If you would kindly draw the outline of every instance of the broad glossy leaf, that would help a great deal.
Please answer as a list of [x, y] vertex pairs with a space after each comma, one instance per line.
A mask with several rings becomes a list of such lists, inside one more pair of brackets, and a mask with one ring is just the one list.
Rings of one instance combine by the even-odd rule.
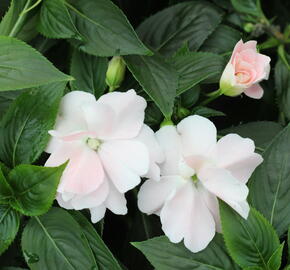
[[64, 81], [57, 83], [46, 85], [35, 89], [27, 90], [16, 99], [11, 105], [0, 123], [0, 159], [9, 166], [12, 167], [22, 163], [33, 163], [38, 158], [45, 148], [48, 142], [49, 138], [48, 130], [52, 129], [54, 125], [59, 103], [62, 96], [65, 85]]
[[290, 144], [289, 145], [290, 137], [290, 124], [285, 129], [276, 136], [263, 154], [264, 161], [255, 171], [250, 179], [249, 186], [250, 191], [249, 198], [250, 203], [268, 219], [280, 236], [287, 231], [290, 221], [290, 217], [288, 214], [290, 210], [289, 200], [290, 192], [290, 164], [289, 160]]
[[[279, 59], [275, 67], [275, 86], [277, 94], [278, 102], [281, 111], [285, 116], [288, 119], [290, 119], [290, 72], [286, 65], [285, 64], [281, 59]], [[290, 56], [287, 56], [288, 61], [290, 61]]]
[[172, 54], [180, 48], [184, 43], [188, 42], [190, 50], [198, 50], [203, 43], [219, 24], [221, 20], [222, 14], [221, 10], [210, 4], [204, 1], [190, 1], [178, 4], [165, 9], [148, 18], [138, 27], [137, 31], [139, 35], [144, 42], [160, 52], [160, 53], [168, 55]]
[[33, 10], [22, 15], [21, 14], [24, 10], [33, 5], [37, 0], [28, 1], [30, 0], [12, 0], [9, 9], [1, 21], [0, 26], [0, 35], [7, 36], [11, 36], [16, 37], [24, 41], [29, 41], [37, 35], [36, 25], [37, 25], [38, 16], [37, 11], [37, 7]]
[[211, 269], [220, 270], [236, 270], [240, 269], [231, 259], [228, 255], [221, 235], [218, 233], [208, 246], [207, 248], [202, 251], [197, 253], [193, 253], [184, 247], [183, 243], [175, 244], [170, 242], [165, 236], [153, 238], [143, 242], [136, 242], [132, 244], [141, 251], [155, 268], [157, 270], [195, 270], [213, 270]]
[[8, 204], [11, 197], [13, 193], [13, 192], [8, 182], [7, 181], [6, 177], [5, 172], [2, 171], [6, 169], [4, 167], [2, 170], [3, 164], [0, 164], [0, 204]]
[[177, 94], [178, 95], [193, 87], [199, 83], [205, 81], [208, 83], [218, 82], [225, 66], [225, 61], [223, 57], [216, 54], [211, 53], [199, 52], [189, 52], [182, 55], [177, 55], [171, 59], [171, 63], [173, 64], [177, 71], [179, 76], [179, 80]]
[[270, 270], [279, 270], [282, 262], [282, 257], [284, 245], [284, 243], [282, 243], [272, 255], [267, 263], [267, 265]]
[[25, 215], [32, 216], [36, 216], [41, 215], [48, 211], [52, 204], [55, 198], [58, 185], [64, 169], [65, 169], [66, 164], [62, 165], [58, 167], [45, 167], [30, 165], [25, 165], [23, 164], [16, 167], [10, 172], [8, 177], [9, 184], [13, 191], [14, 197], [10, 201], [11, 206]]
[[71, 85], [74, 90], [80, 90], [92, 93], [98, 98], [104, 93], [107, 86], [105, 81], [107, 68], [108, 68], [108, 62], [107, 58], [103, 57], [98, 57], [91, 55], [85, 53], [77, 50], [75, 50], [72, 58], [70, 70], [71, 75], [77, 80], [71, 81]]
[[157, 55], [151, 56], [126, 56], [125, 59], [127, 66], [133, 75], [143, 88], [143, 89], [156, 104], [161, 110], [165, 117], [170, 117], [172, 113], [177, 86], [178, 80], [177, 76], [176, 71], [170, 63], [166, 62], [164, 58], [156, 54]]
[[258, 266], [268, 270], [267, 264], [273, 253], [279, 248], [280, 244], [278, 236], [274, 229], [270, 224], [259, 212], [252, 208], [251, 209], [247, 220], [243, 218], [224, 202], [220, 201], [220, 210], [223, 234], [227, 248], [231, 256], [242, 268]]
[[88, 248], [86, 240], [83, 237], [82, 230], [78, 223], [74, 220], [72, 216], [64, 210], [59, 208], [53, 208], [47, 213], [39, 217], [31, 218], [26, 226], [22, 235], [22, 249], [25, 259], [31, 270], [54, 270], [58, 269], [65, 270], [74, 270], [72, 269], [85, 270], [98, 269], [91, 252]]
[[236, 44], [241, 38], [241, 33], [233, 28], [226, 25], [220, 24], [215, 30], [208, 38], [204, 43], [201, 48], [200, 50], [219, 54], [224, 53], [231, 52]]
[[236, 0], [231, 0], [231, 2], [233, 6], [238, 12], [246, 14], [255, 16], [256, 17], [260, 17], [261, 15], [261, 10], [259, 5], [259, 1], [261, 0], [242, 0], [244, 1]]
[[226, 115], [222, 112], [211, 108], [200, 106], [198, 106], [193, 109], [192, 113], [198, 115], [205, 117], [224, 116]]
[[0, 56], [0, 91], [22, 89], [31, 87], [35, 87], [46, 84], [59, 81], [67, 81], [72, 79], [71, 77], [64, 74], [57, 69], [43, 56], [33, 48], [21, 41], [10, 37], [0, 36], [0, 51], [2, 52]]
[[20, 222], [19, 214], [10, 207], [12, 206], [6, 205], [1, 205], [0, 203], [0, 254], [1, 254], [7, 249], [14, 239], [18, 231]]
[[224, 135], [231, 133], [236, 133], [243, 137], [248, 138], [254, 140], [256, 146], [263, 148], [267, 147], [273, 139], [283, 128], [281, 125], [275, 122], [267, 121], [260, 121], [256, 122], [251, 122], [237, 126], [235, 126], [219, 131], [219, 134]]
[[134, 30], [121, 10], [109, 0], [45, 0], [41, 10], [40, 29], [43, 34], [50, 37], [59, 38], [73, 38], [71, 41], [75, 46], [88, 53], [98, 56], [106, 56], [136, 54], [144, 55], [152, 53], [141, 42]]
[[98, 265], [98, 269], [101, 270], [108, 270], [106, 269], [115, 270], [122, 270], [122, 269], [118, 262], [105, 244], [102, 239], [92, 225], [80, 212], [74, 211], [75, 212], [71, 212], [71, 213], [73, 217], [79, 224], [82, 229], [82, 231], [88, 242], [90, 247], [93, 252]]
[[7, 110], [10, 105], [23, 91], [24, 90], [20, 90], [16, 91], [1, 91], [0, 94], [0, 120], [4, 114]]

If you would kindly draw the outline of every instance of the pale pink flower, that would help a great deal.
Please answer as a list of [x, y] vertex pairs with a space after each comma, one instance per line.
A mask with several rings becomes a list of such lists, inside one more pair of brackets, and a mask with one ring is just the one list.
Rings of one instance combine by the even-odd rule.
[[229, 62], [224, 70], [220, 80], [220, 86], [221, 92], [225, 95], [232, 96], [236, 96], [243, 93], [252, 98], [259, 99], [263, 96], [263, 90], [259, 83], [261, 81], [265, 79], [267, 80], [269, 76], [270, 68], [270, 57], [262, 54], [258, 53], [256, 48], [257, 42], [255, 41], [249, 41], [245, 43], [241, 40], [236, 44]]
[[44, 166], [57, 166], [69, 160], [57, 190], [57, 201], [63, 208], [80, 210], [86, 208], [90, 209], [92, 221], [96, 222], [103, 218], [107, 208], [116, 214], [127, 214], [127, 208], [124, 193], [138, 185], [142, 176], [158, 174], [158, 168], [154, 161], [161, 162], [163, 158], [160, 148], [148, 149], [147, 145], [156, 145], [154, 134], [150, 128], [143, 124], [146, 101], [136, 94], [133, 89], [125, 93], [117, 92], [105, 94], [96, 101], [95, 97], [89, 93], [78, 91], [71, 92], [64, 96], [60, 106], [60, 110], [55, 129], [50, 131], [51, 139], [46, 151], [51, 154]]
[[185, 246], [193, 252], [197, 252], [205, 248], [213, 238], [216, 231], [220, 231], [220, 223], [218, 203], [218, 198], [224, 201], [243, 217], [247, 218], [249, 211], [249, 206], [246, 200], [248, 193], [246, 183], [254, 170], [262, 161], [262, 157], [258, 154], [254, 153], [255, 149], [254, 142], [250, 139], [246, 139], [234, 134], [226, 135], [217, 142], [216, 138], [217, 134], [216, 128], [210, 120], [197, 115], [184, 118], [177, 126], [164, 126], [155, 134], [165, 154], [165, 161], [161, 165], [161, 180], [148, 179], [141, 187], [138, 196], [138, 205], [140, 210], [148, 214], [155, 214], [160, 215], [163, 230], [172, 243], [176, 243], [184, 239]]

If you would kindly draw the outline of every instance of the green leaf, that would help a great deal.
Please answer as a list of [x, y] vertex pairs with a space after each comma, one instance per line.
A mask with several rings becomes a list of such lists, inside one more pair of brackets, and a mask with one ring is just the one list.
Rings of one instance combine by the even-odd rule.
[[205, 117], [223, 116], [225, 116], [225, 114], [223, 112], [215, 110], [216, 109], [213, 109], [201, 106], [198, 106], [193, 109], [192, 113], [198, 115]]
[[272, 255], [267, 263], [268, 268], [271, 270], [279, 270], [281, 265], [282, 260], [282, 256], [284, 245], [284, 243], [282, 243]]
[[108, 66], [108, 62], [107, 58], [102, 57], [98, 57], [81, 52], [82, 51], [75, 50], [72, 58], [70, 70], [71, 75], [77, 80], [71, 81], [72, 89], [85, 91], [94, 94], [97, 98], [104, 94], [105, 90], [107, 87], [105, 80], [106, 78], [106, 73]]
[[231, 52], [236, 44], [241, 38], [241, 33], [233, 28], [226, 25], [220, 24], [216, 29], [203, 44], [200, 50], [219, 54], [229, 52]]
[[0, 56], [0, 91], [22, 89], [31, 87], [35, 87], [46, 84], [59, 81], [67, 81], [72, 79], [72, 78], [64, 74], [54, 67], [49, 61], [33, 48], [21, 41], [10, 37], [0, 36], [0, 51], [4, 52]]
[[62, 165], [58, 167], [43, 167], [31, 165], [23, 165], [16, 166], [9, 174], [9, 183], [13, 191], [14, 196], [10, 201], [10, 205], [14, 208], [20, 212], [25, 215], [31, 216], [35, 216], [43, 214], [48, 211], [52, 204], [55, 198], [58, 185], [64, 169], [65, 169], [66, 164]]
[[267, 264], [272, 255], [280, 245], [279, 239], [274, 229], [269, 223], [259, 212], [252, 208], [251, 208], [247, 221], [243, 218], [224, 202], [220, 201], [220, 209], [222, 229], [227, 248], [231, 256], [242, 268], [258, 266], [265, 270], [269, 270]]
[[65, 82], [61, 82], [43, 86], [36, 89], [28, 90], [19, 96], [11, 105], [0, 123], [0, 159], [9, 166], [12, 167], [22, 163], [33, 163], [38, 158], [45, 148], [48, 142], [49, 138], [48, 130], [52, 129], [54, 125], [60, 100], [62, 96], [65, 85]]
[[4, 267], [0, 269], [3, 270], [29, 270], [27, 269], [26, 269], [18, 267]]
[[243, 137], [248, 138], [254, 140], [256, 146], [263, 148], [267, 147], [273, 139], [283, 128], [281, 125], [275, 122], [267, 121], [260, 121], [256, 122], [251, 122], [237, 126], [235, 126], [219, 131], [219, 134], [224, 135], [231, 133], [236, 133]]
[[18, 231], [20, 222], [19, 214], [15, 211], [8, 205], [1, 205], [0, 203], [0, 255], [6, 250], [13, 241]]
[[98, 56], [106, 56], [134, 54], [141, 55], [151, 54], [151, 52], [142, 44], [134, 30], [121, 10], [109, 0], [44, 0], [44, 4], [41, 9], [40, 26], [41, 33], [52, 38], [72, 38], [71, 43], [85, 52]]
[[15, 91], [0, 91], [0, 119], [2, 118], [4, 114], [7, 110], [10, 105], [23, 91], [24, 90], [17, 90]]
[[106, 269], [115, 270], [122, 270], [122, 269], [118, 262], [105, 244], [102, 239], [92, 225], [80, 212], [74, 211], [70, 213], [77, 222], [78, 222], [81, 228], [83, 233], [87, 240], [91, 249], [93, 252], [98, 265], [99, 270], [108, 270]]
[[190, 52], [182, 55], [178, 55], [172, 58], [171, 62], [177, 70], [179, 77], [179, 81], [178, 86], [177, 95], [179, 95], [198, 84], [206, 80], [207, 83], [213, 83], [218, 82], [223, 71], [225, 64], [226, 64], [223, 57], [216, 54], [201, 52]]
[[90, 250], [88, 250], [87, 244], [83, 237], [82, 230], [78, 223], [65, 210], [58, 208], [53, 208], [47, 213], [39, 217], [31, 218], [26, 226], [22, 235], [22, 249], [25, 259], [31, 270], [54, 270], [58, 269], [65, 270], [72, 270], [76, 269], [81, 270], [98, 269], [93, 258]]
[[239, 12], [242, 13], [255, 16], [255, 17], [259, 17], [262, 16], [260, 7], [259, 2], [259, 0], [242, 0], [244, 1], [236, 0], [231, 0], [232, 6], [233, 4], [234, 9]]
[[0, 204], [7, 204], [13, 193], [12, 189], [11, 188], [7, 181], [5, 173], [3, 171], [4, 167], [2, 170], [3, 165], [1, 163], [0, 166]]
[[184, 247], [183, 243], [175, 244], [170, 242], [167, 237], [163, 236], [153, 238], [143, 242], [136, 242], [132, 244], [141, 251], [155, 268], [157, 270], [189, 270], [187, 269], [196, 270], [236, 270], [240, 269], [237, 265], [236, 266], [228, 255], [222, 238], [220, 234], [216, 234], [215, 238], [210, 243], [207, 248], [202, 251], [197, 253], [193, 253]]
[[11, 36], [16, 37], [24, 41], [29, 41], [37, 35], [36, 27], [38, 18], [37, 10], [33, 10], [24, 14], [22, 12], [29, 7], [29, 4], [35, 4], [36, 0], [31, 1], [25, 0], [12, 0], [9, 9], [1, 21], [0, 26], [0, 35], [7, 36]]
[[[277, 96], [279, 107], [281, 111], [286, 117], [288, 119], [290, 119], [290, 72], [289, 70], [283, 61], [279, 58], [279, 59], [276, 64], [275, 69], [275, 85]], [[290, 56], [288, 55], [286, 56], [289, 62], [290, 62]]]
[[249, 202], [269, 220], [280, 236], [287, 231], [290, 221], [290, 217], [288, 214], [290, 210], [289, 200], [290, 192], [290, 168], [289, 155], [290, 147], [289, 143], [290, 139], [290, 124], [282, 131], [274, 139], [263, 154], [264, 161], [255, 171], [250, 179], [249, 186], [250, 191], [249, 196]]
[[203, 43], [219, 24], [222, 18], [222, 12], [214, 6], [208, 3], [199, 1], [189, 1], [172, 6], [163, 10], [148, 18], [138, 27], [137, 31], [142, 40], [156, 50], [163, 54], [168, 55], [172, 54], [176, 51], [187, 41], [190, 49], [192, 51], [198, 50]]
[[175, 70], [170, 63], [166, 62], [164, 58], [156, 54], [157, 55], [151, 56], [126, 56], [125, 59], [127, 66], [137, 81], [138, 81], [145, 91], [161, 110], [165, 117], [170, 117], [172, 113], [173, 109], [174, 101], [176, 95], [177, 83], [178, 78]]

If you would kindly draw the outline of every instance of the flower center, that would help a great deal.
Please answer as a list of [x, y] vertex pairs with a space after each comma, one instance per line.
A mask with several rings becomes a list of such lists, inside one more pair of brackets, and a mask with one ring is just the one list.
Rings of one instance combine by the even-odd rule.
[[191, 178], [195, 185], [199, 180], [196, 174], [195, 173], [192, 177], [191, 175]]
[[243, 84], [248, 83], [250, 79], [251, 78], [249, 73], [245, 72], [239, 72], [235, 74], [238, 83]]
[[87, 144], [92, 150], [97, 151], [100, 145], [101, 145], [101, 141], [95, 138], [88, 138], [86, 142]]

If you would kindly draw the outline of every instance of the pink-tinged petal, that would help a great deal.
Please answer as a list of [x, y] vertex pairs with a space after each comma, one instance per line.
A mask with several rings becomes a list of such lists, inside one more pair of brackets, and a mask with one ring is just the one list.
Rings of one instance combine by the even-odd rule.
[[107, 174], [118, 190], [122, 193], [124, 193], [138, 185], [141, 181], [140, 177], [148, 172], [149, 166], [149, 154], [147, 149], [143, 143], [133, 140], [116, 140], [114, 141], [104, 142], [101, 146], [99, 150], [99, 154], [102, 161]]
[[177, 130], [180, 135], [182, 143], [183, 154], [186, 158], [186, 156], [197, 155], [206, 156], [211, 149], [215, 146], [216, 142], [216, 138], [217, 132], [216, 128], [212, 122], [206, 118], [196, 115], [187, 117], [180, 122], [177, 126]]
[[245, 43], [242, 42], [244, 41], [240, 40], [235, 46], [232, 54], [231, 61], [234, 59], [237, 53], [240, 53], [244, 50], [251, 50], [255, 52], [257, 51], [256, 47], [257, 45], [257, 41], [251, 40], [253, 41], [249, 41]]
[[164, 155], [162, 150], [158, 142], [152, 129], [146, 125], [143, 125], [143, 126], [139, 134], [136, 138], [136, 140], [141, 142], [144, 143], [147, 148], [149, 152], [150, 162], [149, 170], [147, 174], [143, 176], [158, 181], [160, 180], [160, 168], [158, 164], [162, 163], [164, 160]]
[[150, 179], [145, 182], [141, 187], [138, 194], [138, 206], [141, 211], [148, 214], [152, 214], [161, 209], [165, 202], [171, 198], [181, 186], [185, 184], [186, 180], [179, 176], [164, 176], [158, 182]]
[[127, 202], [125, 197], [123, 193], [120, 193], [110, 181], [108, 181], [110, 186], [110, 190], [109, 194], [105, 203], [106, 207], [115, 214], [122, 215], [128, 214], [127, 213], [127, 205], [126, 207]]
[[96, 152], [84, 145], [79, 152], [73, 154], [70, 158], [70, 160], [62, 176], [60, 184], [58, 188], [58, 192], [69, 192], [82, 195], [90, 193], [96, 190], [102, 183], [104, 179], [104, 174], [103, 167], [99, 158]]
[[262, 97], [264, 93], [263, 89], [259, 84], [255, 84], [250, 87], [246, 89], [245, 88], [244, 94], [248, 96], [249, 97], [256, 99], [258, 99], [262, 98]]
[[218, 166], [227, 170], [231, 172], [232, 175], [243, 183], [246, 183], [255, 169], [263, 160], [261, 155], [254, 153], [255, 149], [254, 143], [251, 139], [243, 138], [236, 134], [228, 134], [220, 139], [217, 143], [215, 152], [216, 158], [216, 162]]
[[105, 179], [100, 186], [94, 191], [88, 194], [82, 195], [77, 195], [71, 200], [71, 204], [75, 210], [81, 210], [87, 208], [93, 208], [98, 206], [103, 203], [104, 203], [108, 196], [109, 192], [109, 187], [108, 183]]
[[201, 181], [204, 187], [209, 191], [224, 201], [229, 205], [244, 218], [247, 218], [248, 214], [248, 209], [244, 208], [246, 200], [249, 191], [246, 185], [232, 176], [227, 170], [219, 168], [206, 168], [198, 174], [198, 177]]
[[106, 208], [104, 204], [100, 204], [102, 205], [92, 208], [90, 208], [91, 218], [92, 223], [97, 223], [99, 221], [105, 216]]
[[181, 143], [179, 134], [178, 134], [175, 126], [165, 126], [160, 129], [160, 130], [156, 132], [156, 136], [157, 140], [163, 151], [165, 159], [163, 163], [160, 165], [161, 175], [178, 175], [179, 173], [179, 162], [180, 162], [182, 158], [181, 153]]
[[140, 96], [138, 96], [134, 90], [130, 90], [124, 93], [120, 92], [114, 92], [106, 94], [100, 97], [97, 103], [105, 105], [110, 106], [115, 113], [114, 126], [112, 133], [105, 139], [127, 139], [136, 137], [142, 128], [145, 114], [146, 102], [144, 98]]
[[198, 252], [206, 247], [215, 235], [215, 222], [210, 212], [207, 208], [201, 196], [192, 182], [188, 181], [184, 186], [177, 191], [173, 198], [167, 201], [161, 211], [160, 217], [161, 217], [162, 228], [166, 235], [167, 235], [171, 242], [175, 243], [180, 242], [183, 237], [185, 246], [193, 252]]

